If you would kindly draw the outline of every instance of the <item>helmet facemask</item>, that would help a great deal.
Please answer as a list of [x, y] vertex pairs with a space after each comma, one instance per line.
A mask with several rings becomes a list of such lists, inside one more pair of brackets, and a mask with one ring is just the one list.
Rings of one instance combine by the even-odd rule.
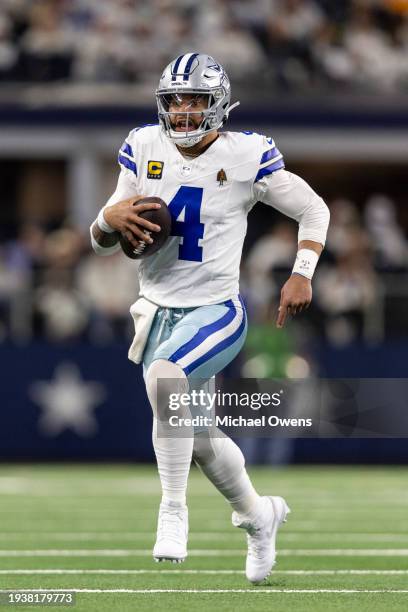
[[[225, 106], [224, 112], [228, 111], [228, 103], [225, 98], [225, 92], [221, 86], [213, 90], [185, 89], [175, 91], [175, 89], [157, 90], [156, 95], [159, 120], [167, 136], [176, 144], [181, 147], [191, 147], [201, 141], [204, 136], [214, 130], [218, 129], [223, 124], [219, 120], [219, 107], [223, 102]], [[193, 96], [189, 105], [184, 105], [182, 110], [177, 110], [177, 105], [181, 104], [183, 94], [187, 94]], [[200, 109], [195, 110], [195, 102], [198, 97], [207, 99], [206, 105], [202, 105]], [[201, 122], [196, 121], [201, 116]], [[185, 126], [185, 130], [180, 128]], [[193, 123], [194, 129], [191, 129]], [[175, 107], [170, 110], [171, 106]]]

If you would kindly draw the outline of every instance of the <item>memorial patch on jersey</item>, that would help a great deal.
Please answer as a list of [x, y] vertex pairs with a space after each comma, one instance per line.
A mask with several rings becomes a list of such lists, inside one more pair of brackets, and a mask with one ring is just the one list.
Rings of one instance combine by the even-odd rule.
[[217, 181], [219, 182], [219, 186], [223, 186], [225, 184], [223, 183], [227, 181], [227, 176], [223, 168], [218, 172], [217, 177]]
[[149, 160], [148, 162], [147, 173], [147, 178], [154, 179], [161, 179], [163, 170], [164, 162], [160, 161]]

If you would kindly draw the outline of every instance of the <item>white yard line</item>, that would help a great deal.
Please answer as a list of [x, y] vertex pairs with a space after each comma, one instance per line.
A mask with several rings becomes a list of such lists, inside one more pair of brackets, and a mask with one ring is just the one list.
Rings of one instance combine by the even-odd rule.
[[[208, 575], [242, 575], [246, 572], [242, 570], [230, 569], [217, 570], [197, 569], [109, 569], [102, 568], [100, 569], [52, 569], [12, 569], [0, 570], [0, 575], [143, 575], [147, 574], [158, 575], [163, 574]], [[274, 570], [272, 575], [290, 575], [297, 576], [318, 575], [325, 576], [348, 575], [369, 575], [404, 576], [408, 575], [408, 570], [374, 570], [340, 569], [338, 570]]]
[[[122, 588], [114, 589], [98, 589], [76, 588], [68, 588], [64, 587], [63, 589], [43, 589], [39, 588], [33, 589], [12, 589], [13, 592], [39, 592], [43, 593], [66, 592], [79, 593], [102, 594], [117, 594], [121, 593], [128, 594], [161, 594], [178, 593], [201, 594], [211, 593], [214, 594], [230, 593], [273, 594], [315, 594], [319, 593], [336, 594], [408, 594], [408, 590], [398, 589], [363, 589], [359, 590], [355, 589], [273, 589], [260, 588], [244, 589], [126, 589]], [[0, 593], [9, 593], [10, 589], [8, 590], [0, 589]]]
[[[151, 549], [29, 549], [9, 549], [11, 550], [4, 549], [0, 551], [0, 557], [128, 557], [151, 556]], [[282, 549], [278, 551], [278, 556], [308, 556], [312, 557], [329, 556], [356, 556], [363, 557], [367, 556], [386, 557], [403, 557], [408, 556], [408, 549], [334, 549]], [[242, 555], [247, 551], [240, 549], [191, 549], [188, 554], [194, 557], [224, 557]]]
[[[47, 532], [34, 532], [30, 533], [18, 532], [14, 532], [0, 533], [0, 538], [4, 540], [30, 540], [41, 539], [76, 541], [108, 541], [120, 539], [129, 539], [134, 540], [141, 539], [145, 539], [149, 540], [155, 538], [156, 532], [152, 531], [148, 532], [120, 531], [110, 533], [70, 531], [64, 532], [51, 531]], [[335, 533], [306, 533], [302, 532], [292, 533], [281, 532], [280, 537], [281, 541], [296, 541], [300, 540], [327, 541], [355, 541], [408, 542], [408, 534], [395, 533], [355, 532], [343, 533], [339, 532]], [[197, 532], [191, 531], [190, 536], [192, 540], [208, 541], [209, 539], [230, 541], [232, 539], [241, 539], [244, 535], [237, 531], [225, 532], [213, 531]]]
[[408, 542], [408, 534], [395, 533], [357, 532], [340, 533], [342, 532], [328, 533], [321, 532], [319, 533], [306, 533], [302, 532], [298, 533], [290, 533], [280, 532], [278, 537], [282, 540], [291, 541], [305, 540], [322, 541], [363, 541], [372, 542], [376, 541], [387, 542]]
[[[18, 532], [0, 533], [0, 539], [5, 540], [24, 540], [22, 541], [45, 540], [76, 541], [104, 541], [127, 540], [154, 540], [156, 533], [155, 531], [146, 532], [118, 532], [109, 533], [93, 532], [48, 532], [26, 533]], [[231, 541], [233, 539], [241, 540], [244, 535], [241, 530], [237, 530], [230, 533], [214, 531], [210, 532], [190, 532], [190, 538], [198, 541], [219, 540]]]
[[[96, 516], [115, 512], [125, 516], [134, 511], [134, 503], [142, 499], [140, 494], [131, 499], [116, 500], [101, 507], [99, 498], [91, 498], [90, 503], [86, 504], [75, 503], [71, 496], [70, 501], [61, 499], [60, 503], [55, 503], [54, 493], [49, 489], [47, 499], [41, 504], [29, 503], [30, 513], [39, 514], [46, 508], [54, 508], [60, 511], [80, 513], [93, 512]], [[348, 518], [356, 513], [363, 515], [357, 518], [365, 518], [371, 503], [376, 504], [370, 516], [389, 515], [389, 506], [377, 504], [368, 498], [365, 505], [354, 507], [350, 505], [339, 507], [339, 501], [332, 506], [314, 505], [307, 504], [308, 512], [323, 514], [322, 519], [330, 519], [330, 515], [336, 514], [336, 520], [340, 520], [344, 517]], [[0, 510], [0, 514], [5, 515], [14, 513], [18, 515], [27, 513], [27, 499], [25, 506], [15, 507], [22, 500], [13, 500], [9, 505], [3, 504]], [[194, 515], [218, 514], [218, 509], [213, 506], [215, 500], [211, 500], [211, 504], [198, 508], [194, 508]], [[400, 505], [393, 505], [393, 514], [404, 515], [408, 505], [408, 501]], [[158, 510], [159, 502], [146, 504], [142, 509], [146, 511]], [[295, 499], [293, 504], [299, 513], [305, 506], [297, 503]], [[114, 500], [115, 493], [113, 492], [110, 497]], [[224, 514], [229, 513], [226, 508]]]

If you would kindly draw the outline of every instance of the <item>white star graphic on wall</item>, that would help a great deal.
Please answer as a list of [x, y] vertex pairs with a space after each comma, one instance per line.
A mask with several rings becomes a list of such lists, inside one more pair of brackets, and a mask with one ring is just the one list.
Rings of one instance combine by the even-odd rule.
[[80, 436], [89, 437], [95, 435], [99, 427], [92, 411], [106, 399], [106, 393], [104, 385], [95, 381], [83, 381], [79, 368], [73, 363], [63, 362], [55, 369], [53, 379], [49, 382], [39, 381], [32, 384], [29, 390], [29, 395], [33, 401], [41, 407], [42, 411], [38, 424], [39, 430], [47, 436], [56, 436], [66, 429], [70, 429]]

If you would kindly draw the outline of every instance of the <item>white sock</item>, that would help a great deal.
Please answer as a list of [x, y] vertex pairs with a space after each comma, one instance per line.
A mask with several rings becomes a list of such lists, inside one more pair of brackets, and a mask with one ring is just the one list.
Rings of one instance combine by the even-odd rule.
[[[162, 490], [162, 503], [173, 506], [177, 504], [185, 506], [187, 483], [191, 463], [193, 447], [193, 431], [183, 430], [183, 437], [177, 437], [177, 430], [168, 432], [167, 436], [163, 434], [163, 428], [168, 421], [168, 397], [170, 393], [187, 393], [189, 388], [188, 381], [181, 367], [164, 359], [154, 361], [147, 370], [146, 377], [146, 389], [154, 414], [152, 439], [156, 457]], [[188, 409], [176, 411], [178, 416], [190, 416]], [[160, 379], [159, 389], [160, 393], [157, 393], [157, 379]]]
[[193, 458], [195, 462], [207, 477], [227, 500], [235, 511], [251, 520], [257, 518], [262, 508], [261, 498], [254, 488], [245, 468], [245, 459], [239, 447], [228, 437], [217, 429], [217, 437], [213, 436], [210, 437], [208, 432], [197, 434], [194, 440]]

